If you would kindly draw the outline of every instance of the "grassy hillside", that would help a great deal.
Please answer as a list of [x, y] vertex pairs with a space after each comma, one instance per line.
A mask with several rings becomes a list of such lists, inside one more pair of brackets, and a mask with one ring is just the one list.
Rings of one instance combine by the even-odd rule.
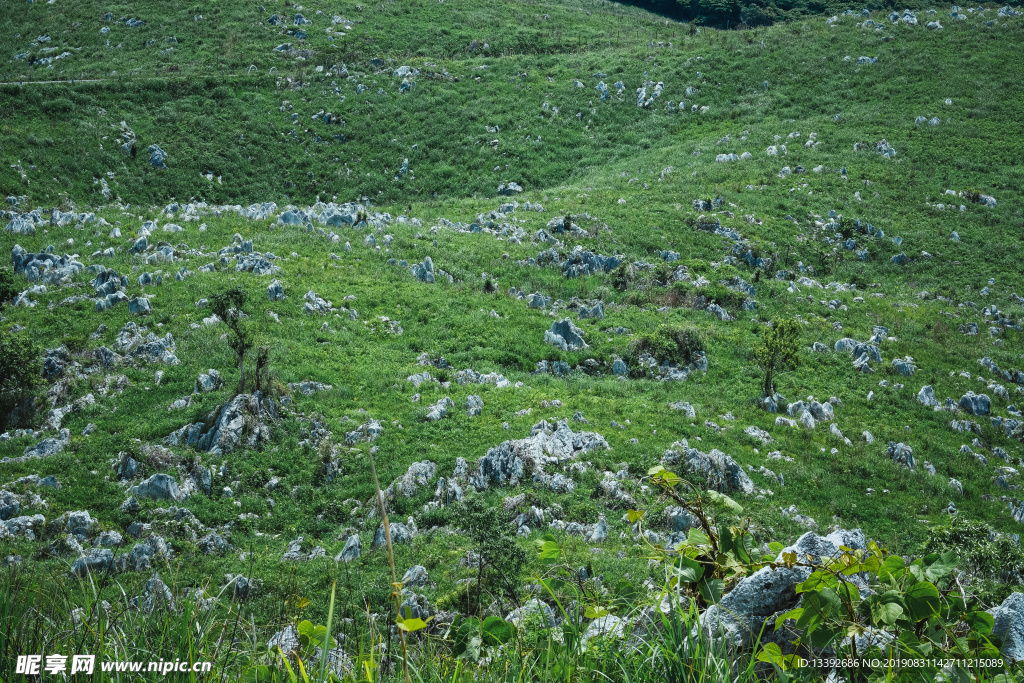
[[[32, 434], [7, 433], [0, 455], [0, 484], [26, 502], [37, 492], [47, 504], [21, 502], [22, 515], [88, 510], [101, 530], [125, 535], [115, 555], [133, 548], [132, 524], [151, 523], [173, 550], [149, 569], [105, 574], [88, 590], [67, 574], [77, 555], [47, 549], [61, 529], [2, 538], [3, 555], [24, 558], [3, 577], [17, 604], [59, 621], [76, 605], [142, 596], [155, 568], [179, 596], [197, 586], [216, 596], [229, 572], [263, 582], [241, 609], [223, 594], [210, 619], [227, 624], [239, 614], [252, 649], [298, 617], [326, 624], [332, 581], [339, 579], [336, 610], [354, 649], [367, 614], [387, 612], [392, 581], [386, 551], [369, 549], [376, 529], [369, 449], [384, 488], [423, 460], [438, 468], [411, 496], [398, 495], [388, 508], [392, 523], [413, 519], [420, 533], [393, 553], [398, 573], [422, 564], [434, 585], [420, 591], [437, 611], [507, 614], [545, 570], [532, 549], [551, 517], [590, 526], [605, 517], [610, 535], [600, 544], [558, 532], [566, 565], [600, 577], [598, 599], [635, 608], [648, 578], [661, 587], [665, 572], [623, 516], [629, 508], [646, 511], [646, 526], [665, 536], [667, 499], [646, 475], [681, 439], [702, 452], [720, 449], [749, 473], [755, 492], [733, 494], [744, 512], [722, 517], [750, 530], [757, 544], [795, 539], [807, 529], [788, 509], [814, 519], [818, 530], [859, 528], [895, 553], [920, 554], [931, 527], [949, 523], [948, 505], [1006, 535], [1019, 534], [1021, 442], [1005, 425], [1020, 417], [1022, 369], [1022, 148], [1024, 89], [1007, 63], [1024, 23], [990, 8], [955, 21], [944, 8], [912, 25], [850, 15], [730, 33], [700, 29], [607, 2], [504, 3], [403, 1], [377, 4], [163, 6], [151, 3], [16, 3], [0, 41], [8, 81], [0, 90], [0, 190], [10, 197], [4, 225], [40, 206], [33, 234], [2, 233], [6, 248], [60, 254], [125, 275], [127, 298], [149, 297], [150, 315], [134, 315], [126, 302], [97, 312], [94, 267], [3, 309], [4, 334], [28, 337], [42, 349], [67, 348], [66, 370], [39, 389]], [[501, 513], [503, 528], [533, 505], [549, 517], [515, 542], [530, 553], [511, 598], [498, 587], [482, 607], [471, 605], [478, 568], [457, 565], [480, 544], [461, 505], [431, 507], [437, 481], [509, 439], [525, 439], [541, 419], [601, 435], [610, 447], [579, 455], [580, 467], [548, 467], [572, 480], [575, 490], [556, 492], [542, 480], [465, 492]], [[266, 347], [281, 415], [260, 445], [219, 455], [173, 444], [169, 454], [149, 450], [181, 427], [202, 422], [235, 394], [241, 376], [223, 324], [196, 303], [237, 285], [249, 291], [248, 322]], [[789, 402], [833, 399], [834, 418], [811, 429], [783, 425], [761, 405], [761, 374], [753, 354], [772, 320], [798, 319], [800, 367], [778, 378], [777, 389]], [[703, 339], [708, 367], [677, 383], [643, 376], [636, 341], [668, 327], [692, 329]], [[113, 349], [128, 322], [174, 338], [176, 365], [131, 357], [105, 368], [94, 354], [101, 345]], [[212, 473], [209, 490], [178, 501], [139, 499], [140, 509], [123, 508], [130, 486], [163, 472], [183, 486], [202, 467]], [[360, 202], [358, 225], [278, 221], [288, 206], [307, 207], [317, 201]], [[539, 255], [552, 247], [563, 261], [576, 246], [626, 263], [613, 271], [569, 278]], [[59, 422], [70, 433], [61, 453], [40, 459], [20, 459], [28, 447], [57, 434], [46, 413], [92, 395]], [[941, 404], [971, 391], [991, 397], [991, 415], [935, 410], [914, 398], [928, 384]], [[872, 374], [855, 371], [850, 353], [832, 350], [841, 338], [866, 342], [884, 326]], [[564, 352], [545, 342], [545, 331], [567, 316], [583, 332], [588, 348]], [[279, 271], [261, 276], [237, 269], [248, 241]], [[34, 626], [3, 642], [9, 652], [47, 642], [45, 628]], [[303, 553], [322, 546], [327, 559], [281, 561], [290, 543], [301, 536]], [[503, 375], [513, 386], [457, 382], [464, 369]], [[263, 220], [246, 219], [229, 206], [273, 202], [278, 206]], [[910, 446], [918, 466], [908, 470], [886, 454], [890, 441]], [[601, 482], [625, 469], [621, 482], [635, 506], [609, 497]], [[333, 562], [353, 533], [361, 536], [363, 555], [351, 563]], [[224, 378], [215, 392], [194, 394], [197, 377], [213, 368]], [[396, 261], [421, 264], [431, 257], [436, 283], [422, 282]], [[373, 442], [345, 436], [373, 419], [384, 429]], [[334, 304], [325, 316], [304, 312], [307, 291]], [[200, 542], [212, 530], [233, 546], [208, 554]], [[644, 82], [664, 88], [647, 108], [636, 106]], [[445, 418], [429, 422], [428, 409], [447, 396], [453, 403]], [[1020, 579], [1013, 576], [984, 597], [997, 604]], [[571, 374], [537, 373], [541, 361], [569, 363]], [[538, 310], [509, 289], [561, 302]], [[599, 302], [604, 318], [579, 318], [577, 304]], [[309, 395], [289, 386], [305, 379], [331, 386]], [[557, 235], [551, 221], [566, 215], [578, 229]], [[150, 144], [168, 153], [165, 169], [150, 163]], [[17, 480], [55, 475], [59, 490]], [[403, 93], [399, 66], [420, 70]], [[127, 455], [140, 463], [131, 477], [117, 473]], [[148, 220], [148, 250], [130, 250]], [[469, 395], [483, 399], [481, 415], [465, 414]], [[907, 356], [916, 370], [905, 377], [891, 363]], [[439, 381], [416, 386], [409, 378], [426, 370]], [[267, 300], [272, 280], [282, 283], [284, 300]], [[629, 365], [629, 378], [613, 374], [616, 356]], [[95, 212], [63, 222], [53, 211]], [[744, 432], [750, 426], [768, 432], [770, 444]], [[896, 152], [890, 159], [875, 150], [883, 138]], [[524, 188], [508, 197], [497, 193], [509, 181]], [[162, 284], [139, 284], [142, 274], [162, 275]], [[713, 301], [730, 315], [724, 321], [706, 308]], [[17, 273], [18, 292], [37, 284]], [[692, 419], [671, 405], [691, 403]], [[950, 426], [975, 421], [977, 433]], [[135, 156], [120, 148], [134, 137]]]

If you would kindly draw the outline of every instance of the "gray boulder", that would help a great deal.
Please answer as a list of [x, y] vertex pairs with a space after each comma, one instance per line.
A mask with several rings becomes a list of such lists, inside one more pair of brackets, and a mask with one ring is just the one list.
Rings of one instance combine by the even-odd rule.
[[223, 384], [223, 380], [219, 372], [214, 369], [208, 369], [207, 373], [203, 373], [199, 375], [193, 389], [193, 393], [209, 393], [218, 390]]
[[[800, 597], [795, 590], [796, 584], [805, 580], [812, 573], [809, 567], [766, 567], [743, 579], [715, 605], [710, 606], [701, 619], [701, 627], [707, 635], [724, 639], [727, 645], [738, 648], [753, 643], [762, 632], [771, 633], [774, 629], [774, 617], [780, 613], [798, 605]], [[841, 545], [856, 549], [866, 550], [866, 540], [860, 529], [849, 531], [843, 530], [821, 537], [812, 532], [807, 532], [792, 545], [780, 551], [776, 561], [781, 561], [784, 553], [795, 552], [800, 559], [809, 555], [817, 561], [837, 556]]]
[[553, 608], [538, 599], [533, 598], [518, 608], [506, 615], [505, 620], [513, 624], [518, 628], [522, 627], [528, 624], [539, 623], [542, 628], [550, 628], [557, 625], [557, 621], [556, 614]]
[[361, 556], [362, 547], [360, 538], [358, 534], [352, 534], [347, 540], [341, 552], [335, 558], [335, 562], [350, 562], [357, 559]]
[[431, 461], [425, 460], [420, 462], [415, 462], [410, 465], [406, 473], [397, 479], [395, 481], [390, 488], [392, 492], [408, 498], [414, 496], [421, 487], [427, 485], [437, 472], [437, 464]]
[[153, 475], [139, 484], [130, 488], [129, 493], [138, 498], [149, 498], [157, 500], [179, 500], [185, 497], [181, 492], [174, 477], [167, 474], [159, 473]]
[[197, 548], [206, 555], [215, 554], [222, 554], [232, 549], [232, 545], [222, 536], [215, 532], [211, 531], [196, 542]]
[[987, 395], [983, 394], [979, 395], [969, 391], [961, 397], [959, 404], [960, 408], [966, 412], [973, 415], [985, 415], [989, 414], [991, 407], [991, 400]]
[[466, 398], [465, 407], [467, 410], [467, 415], [472, 416], [478, 416], [481, 414], [484, 404], [481, 398], [476, 395], [471, 395]]
[[[416, 528], [414, 524], [410, 524], [396, 523], [392, 522], [390, 525], [390, 533], [392, 545], [397, 544], [410, 543], [416, 534]], [[371, 546], [372, 549], [377, 549], [386, 546], [387, 541], [383, 523], [381, 523], [376, 530]]]
[[170, 434], [165, 440], [168, 445], [191, 446], [199, 451], [222, 455], [243, 448], [255, 448], [269, 441], [271, 428], [278, 418], [277, 406], [273, 400], [258, 392], [251, 394], [239, 394], [208, 415], [206, 422], [198, 422], [184, 427]]
[[76, 576], [83, 577], [91, 573], [95, 573], [108, 570], [113, 565], [113, 554], [111, 550], [106, 548], [102, 549], [92, 548], [86, 554], [76, 560], [72, 566], [71, 573]]
[[267, 290], [268, 300], [275, 301], [283, 300], [285, 297], [283, 286], [281, 282], [275, 279], [268, 286]]
[[916, 465], [911, 447], [903, 443], [897, 443], [890, 440], [886, 453], [887, 456], [903, 467], [910, 470], [914, 470]]
[[935, 396], [933, 388], [931, 385], [924, 385], [917, 395], [917, 399], [922, 405], [931, 407], [938, 406], [939, 404]]
[[57, 437], [44, 439], [33, 445], [26, 448], [23, 452], [23, 458], [43, 458], [58, 454], [67, 446], [70, 441], [70, 431], [65, 428], [60, 430]]
[[690, 403], [681, 401], [669, 404], [670, 408], [677, 411], [681, 411], [686, 417], [692, 418], [696, 417], [695, 409]]
[[896, 358], [891, 362], [891, 366], [902, 376], [912, 376], [916, 370], [910, 357], [907, 357], [903, 359]]
[[154, 144], [148, 147], [148, 152], [150, 156], [150, 163], [154, 168], [161, 169], [167, 169], [166, 162], [168, 158], [167, 153], [162, 150], [158, 145]]
[[[704, 453], [690, 447], [679, 461], [688, 472], [700, 474], [705, 480], [706, 487], [723, 493], [740, 492], [749, 494], [754, 491], [753, 483], [740, 465], [729, 456], [716, 449], [712, 449], [709, 453]], [[663, 462], [672, 460], [671, 454], [676, 452], [669, 450], [666, 454]]]
[[607, 521], [603, 515], [600, 515], [599, 520], [585, 537], [585, 541], [588, 543], [600, 543], [607, 540], [609, 534]]
[[444, 397], [430, 407], [428, 412], [425, 417], [426, 420], [431, 422], [438, 421], [446, 417], [450, 408], [454, 408], [454, 401], [448, 397]]
[[476, 490], [482, 491], [490, 485], [505, 486], [517, 486], [528, 472], [542, 471], [545, 465], [558, 465], [595, 449], [610, 450], [603, 436], [593, 432], [574, 432], [565, 421], [560, 421], [555, 427], [545, 420], [531, 427], [531, 434], [528, 438], [506, 441], [491, 449], [477, 462], [477, 471], [469, 475], [469, 480]]
[[630, 369], [624, 361], [620, 359], [615, 359], [612, 366], [612, 371], [614, 375], [624, 377], [629, 377], [630, 373]]
[[1017, 661], [1024, 660], [1024, 593], [1013, 592], [999, 606], [992, 611], [995, 623], [991, 634], [1003, 641], [1000, 651], [1005, 657]]
[[545, 332], [544, 342], [566, 351], [574, 351], [589, 347], [583, 338], [582, 331], [574, 325], [570, 319], [567, 318], [560, 321], [553, 322], [551, 328]]
[[432, 585], [426, 568], [420, 565], [414, 565], [407, 570], [401, 579], [401, 583], [405, 586], [416, 586], [423, 587]]

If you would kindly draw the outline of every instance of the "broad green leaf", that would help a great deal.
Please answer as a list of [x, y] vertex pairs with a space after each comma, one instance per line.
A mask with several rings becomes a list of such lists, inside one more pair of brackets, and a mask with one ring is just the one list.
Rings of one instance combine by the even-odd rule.
[[932, 557], [929, 555], [925, 562], [926, 566], [925, 576], [930, 581], [935, 582], [950, 575], [957, 564], [957, 556], [955, 550], [951, 550], [939, 556], [933, 561], [927, 562]]
[[515, 635], [515, 628], [513, 624], [505, 621], [499, 617], [493, 615], [486, 617], [482, 625], [482, 631], [484, 643], [489, 646], [500, 645], [510, 641]]
[[884, 581], [888, 581], [894, 578], [898, 578], [905, 573], [905, 561], [898, 555], [891, 555], [887, 557], [878, 571], [879, 578]]
[[994, 616], [988, 612], [978, 609], [968, 613], [964, 620], [970, 627], [974, 631], [986, 637], [991, 635], [994, 625]]
[[561, 546], [553, 539], [549, 540], [542, 538], [534, 542], [537, 549], [538, 559], [547, 562], [558, 561], [561, 557]]
[[710, 544], [710, 539], [703, 531], [697, 528], [691, 528], [688, 532], [686, 544], [694, 546], [706, 545]]
[[721, 598], [724, 590], [725, 584], [721, 579], [711, 579], [709, 580], [701, 580], [697, 585], [699, 593], [706, 602], [710, 604], [716, 604]]
[[589, 619], [594, 619], [606, 616], [610, 613], [608, 609], [598, 606], [588, 605], [585, 610], [584, 616]]
[[311, 638], [314, 634], [315, 628], [311, 621], [303, 620], [298, 624], [296, 628], [299, 635], [304, 635]]
[[270, 668], [265, 665], [258, 665], [247, 670], [243, 679], [244, 683], [269, 683], [272, 679], [272, 674]]
[[474, 617], [462, 621], [454, 637], [453, 654], [459, 658], [467, 658], [474, 662], [479, 659], [480, 648], [480, 644], [482, 640], [481, 631], [481, 621]]
[[482, 637], [478, 634], [474, 634], [467, 639], [461, 652], [458, 656], [458, 658], [467, 659], [475, 663], [479, 661], [481, 652]]
[[679, 560], [679, 565], [676, 570], [679, 577], [682, 581], [689, 583], [695, 583], [703, 577], [705, 570], [703, 565], [685, 555], [680, 555]]
[[915, 622], [938, 615], [941, 604], [941, 595], [934, 585], [926, 581], [919, 581], [904, 592], [904, 599], [908, 612], [908, 617]]
[[824, 588], [832, 588], [838, 586], [838, 579], [829, 572], [821, 570], [816, 570], [803, 582], [796, 585], [796, 593], [815, 591]]
[[779, 661], [782, 657], [782, 653], [779, 645], [775, 643], [768, 643], [762, 647], [761, 651], [757, 655], [757, 660], [771, 663]]
[[638, 521], [642, 520], [646, 514], [645, 511], [639, 510], [629, 509], [626, 514], [628, 520], [631, 524], [635, 524]]
[[778, 630], [783, 625], [786, 620], [791, 619], [798, 620], [804, 615], [804, 609], [798, 607], [781, 614], [776, 618], [775, 625], [775, 629]]
[[832, 589], [823, 587], [816, 590], [804, 593], [802, 604], [806, 615], [811, 614], [821, 618], [826, 619], [838, 613], [842, 606], [839, 597]]
[[419, 618], [406, 618], [400, 617], [395, 621], [399, 629], [406, 632], [414, 632], [426, 628], [429, 618], [425, 621]]
[[707, 490], [706, 494], [710, 501], [714, 504], [722, 507], [738, 515], [743, 513], [743, 507], [731, 498], [717, 491], [711, 490]]

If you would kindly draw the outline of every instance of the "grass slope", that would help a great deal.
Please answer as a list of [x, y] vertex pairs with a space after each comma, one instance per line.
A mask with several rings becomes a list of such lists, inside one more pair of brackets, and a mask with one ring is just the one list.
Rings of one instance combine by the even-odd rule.
[[[142, 3], [15, 4], [0, 44], [11, 55], [43, 47], [82, 48], [50, 70], [12, 61], [9, 81], [25, 72], [27, 84], [0, 89], [0, 188], [24, 207], [106, 204], [96, 211], [125, 234], [116, 240], [88, 225], [51, 226], [31, 236], [3, 235], [4, 245], [83, 254], [114, 245], [118, 254], [101, 262], [130, 277], [129, 294], [153, 294], [149, 330], [174, 334], [180, 366], [125, 365], [129, 388], [64, 419], [74, 438], [64, 454], [0, 468], [0, 481], [54, 473], [64, 488], [48, 493], [47, 519], [84, 507], [107, 528], [123, 531], [134, 519], [119, 509], [126, 495], [110, 466], [113, 457], [206, 416], [239, 380], [221, 326], [205, 326], [194, 302], [236, 284], [248, 288], [281, 383], [312, 379], [334, 385], [329, 392], [301, 396], [267, 448], [202, 460], [225, 471], [212, 488], [233, 485], [235, 498], [195, 496], [185, 504], [207, 528], [231, 524], [234, 553], [205, 557], [185, 538], [170, 538], [176, 558], [164, 573], [189, 586], [230, 571], [263, 578], [265, 587], [248, 607], [263, 639], [293, 616], [285, 602], [297, 594], [314, 597], [309, 616], [324, 621], [333, 563], [280, 563], [287, 542], [301, 535], [336, 555], [353, 527], [368, 548], [376, 522], [350, 517], [351, 499], [366, 501], [373, 493], [365, 449], [341, 454], [341, 476], [328, 486], [316, 483], [320, 454], [303, 445], [302, 417], [321, 416], [337, 440], [371, 416], [384, 424], [376, 464], [383, 484], [427, 458], [447, 477], [459, 456], [474, 464], [492, 445], [527, 436], [533, 423], [583, 414], [611, 445], [564, 496], [524, 483], [531, 505], [562, 505], [565, 520], [591, 523], [606, 512], [612, 535], [598, 556], [580, 540], [569, 540], [570, 558], [613, 580], [648, 576], [647, 555], [605, 500], [591, 496], [603, 474], [626, 462], [637, 479], [678, 439], [784, 475], [785, 487], [754, 472], [754, 482], [774, 495], [741, 500], [767, 539], [796, 537], [803, 529], [778, 511], [793, 504], [825, 526], [860, 527], [892, 548], [914, 553], [951, 499], [950, 476], [964, 483], [957, 508], [1006, 532], [1020, 532], [995, 481], [998, 445], [1018, 467], [1022, 446], [979, 417], [988, 466], [958, 451], [974, 437], [948, 428], [953, 415], [921, 406], [913, 396], [928, 383], [940, 399], [987, 389], [978, 359], [988, 355], [1003, 369], [1024, 367], [1020, 331], [1005, 330], [995, 346], [979, 308], [991, 305], [1018, 319], [1024, 215], [1021, 208], [1022, 85], [1003, 65], [1009, 48], [1022, 42], [1020, 19], [950, 21], [943, 31], [900, 25], [874, 32], [846, 17], [830, 28], [820, 19], [738, 33], [700, 32], [609, 3], [402, 2], [358, 9], [349, 3], [310, 6], [304, 62], [270, 52], [291, 38], [265, 22], [274, 11], [290, 18], [297, 8], [224, 3], [185, 12]], [[607, 274], [566, 280], [557, 269], [520, 265], [549, 245], [432, 228], [441, 218], [468, 223], [505, 201], [494, 193], [507, 180], [526, 187], [517, 200], [543, 203], [544, 213], [516, 211], [516, 224], [530, 236], [557, 215], [590, 213], [591, 235], [562, 242], [654, 263], [664, 249], [676, 250], [694, 278], [705, 276], [737, 320], [722, 322], [641, 276], [623, 293]], [[139, 226], [169, 201], [310, 203], [318, 198], [372, 199], [374, 209], [421, 219], [421, 227], [395, 221], [384, 230], [395, 240], [378, 252], [364, 245], [365, 230], [342, 229], [351, 251], [298, 227], [209, 215], [164, 238], [204, 252], [163, 268], [163, 286], [138, 287], [137, 274], [157, 269], [126, 253]], [[538, 360], [609, 361], [628, 352], [629, 337], [600, 331], [620, 325], [645, 334], [666, 323], [694, 325], [706, 336], [709, 371], [678, 384], [575, 373], [567, 378], [530, 375]], [[783, 428], [757, 406], [759, 375], [751, 354], [767, 320], [797, 316], [804, 321], [802, 368], [780, 378], [780, 392], [790, 399], [840, 397], [835, 419], [852, 446], [827, 431]], [[5, 310], [5, 324], [23, 325], [40, 345], [84, 352], [112, 341], [130, 316], [124, 305], [98, 314], [90, 301], [62, 305], [71, 294], [92, 294], [84, 275], [69, 288], [51, 287], [35, 308]], [[811, 265], [817, 280], [860, 283], [857, 291], [831, 292], [764, 277], [756, 281], [758, 310], [742, 311], [719, 281], [756, 278], [744, 262], [723, 263], [734, 242], [691, 227], [694, 198], [724, 197], [718, 217], [785, 270]], [[431, 599], [450, 606], [471, 569], [450, 571], [470, 546], [466, 537], [435, 532], [395, 549], [399, 570], [422, 563], [437, 583]], [[505, 294], [512, 287], [561, 299], [602, 299], [607, 318], [578, 321], [591, 348], [565, 354], [542, 342], [553, 318]], [[263, 293], [270, 279], [224, 268], [176, 282], [167, 274], [208, 264], [235, 233], [280, 256], [286, 301], [269, 303]], [[385, 554], [373, 550], [347, 568], [340, 615], [384, 610], [391, 589]], [[522, 388], [475, 385], [414, 389], [408, 381], [423, 351], [461, 368], [500, 372]], [[890, 329], [878, 373], [857, 375], [846, 353], [813, 354], [805, 348], [845, 337], [867, 340], [876, 324]], [[869, 257], [831, 262], [833, 233], [814, 226], [833, 210], [884, 229], [885, 238], [854, 235]], [[434, 482], [392, 510], [396, 520], [413, 515], [421, 529], [459, 523], [444, 512], [422, 513]], [[181, 411], [167, 411], [209, 367], [224, 374], [226, 388]], [[349, 295], [360, 319], [304, 316], [301, 297], [310, 289], [338, 306]], [[427, 255], [457, 281], [426, 285], [386, 259], [420, 262]], [[907, 443], [939, 473], [903, 470], [884, 455], [889, 440]], [[666, 84], [650, 110], [637, 108], [634, 91], [645, 79]], [[122, 156], [116, 139], [121, 119], [139, 136], [138, 158]], [[999, 199], [993, 208], [943, 196], [945, 189], [982, 191]], [[446, 395], [456, 402], [451, 418], [423, 422], [424, 408]], [[410, 93], [400, 94], [392, 70], [405, 63], [421, 70]], [[334, 13], [351, 19], [352, 30], [332, 42], [324, 31]], [[638, 502], [655, 519], [665, 504], [633, 482]], [[914, 357], [919, 371], [907, 379], [887, 369], [891, 359]], [[157, 143], [170, 154], [166, 171], [150, 167], [145, 147]], [[68, 562], [42, 559], [32, 564], [62, 583]], [[58, 85], [30, 81], [80, 73], [105, 81]], [[600, 103], [597, 81], [626, 83], [625, 94]], [[765, 446], [742, 434], [749, 424], [768, 430], [778, 443]], [[470, 393], [483, 397], [483, 415], [470, 419], [460, 407]], [[137, 595], [149, 573], [118, 576], [128, 595]], [[32, 557], [40, 544], [18, 539], [4, 553]], [[0, 458], [20, 455], [30, 439], [0, 443]], [[310, 120], [322, 108], [346, 119], [345, 127]], [[1020, 401], [1010, 383], [1010, 400], [992, 397], [995, 415]], [[102, 176], [121, 203], [104, 201], [94, 180]], [[680, 399], [697, 407], [696, 420], [668, 408]], [[483, 496], [495, 506], [518, 490], [492, 489]], [[382, 332], [381, 316], [402, 322], [401, 336]], [[873, 152], [883, 137], [898, 151], [892, 160]], [[746, 152], [753, 158], [716, 164], [715, 154]], [[280, 494], [258, 485], [270, 474], [282, 478]], [[95, 381], [75, 384], [70, 400], [96, 390]], [[465, 53], [473, 38], [491, 45], [483, 56]], [[325, 73], [340, 61], [349, 64], [347, 80]], [[927, 204], [952, 200], [967, 209], [939, 211]], [[957, 326], [976, 321], [982, 334], [963, 337]], [[147, 20], [142, 29], [125, 28], [121, 15]], [[939, 126], [914, 125], [917, 115], [941, 117]], [[767, 146], [788, 145], [786, 157], [766, 156]], [[682, 100], [687, 112], [667, 113], [665, 103]], [[392, 180], [405, 157], [413, 173]], [[857, 65], [860, 55], [878, 56], [878, 64]], [[499, 285], [497, 295], [483, 292], [488, 277]], [[807, 172], [779, 178], [783, 165]], [[765, 460], [776, 449], [794, 461]], [[160, 505], [144, 501], [143, 520]], [[51, 42], [27, 45], [46, 32]], [[820, 145], [803, 147], [812, 131]]]

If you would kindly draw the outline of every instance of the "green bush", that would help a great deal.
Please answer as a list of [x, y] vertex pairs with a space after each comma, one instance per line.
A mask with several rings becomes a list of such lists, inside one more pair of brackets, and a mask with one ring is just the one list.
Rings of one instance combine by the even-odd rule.
[[692, 326], [662, 325], [653, 333], [638, 336], [630, 345], [629, 357], [634, 360], [638, 359], [641, 354], [649, 354], [660, 362], [667, 362], [685, 365], [695, 361], [697, 357], [705, 354], [705, 345], [704, 338], [701, 332]]
[[[25, 402], [31, 400], [31, 392], [41, 382], [42, 364], [39, 350], [27, 335], [17, 334], [5, 329], [0, 334], [0, 417], [5, 419], [9, 412]], [[27, 415], [14, 421], [22, 422]]]
[[11, 268], [0, 268], [0, 310], [13, 301], [14, 297], [19, 293], [14, 283], [14, 276]]
[[983, 602], [991, 604], [999, 603], [1024, 582], [1024, 551], [1009, 535], [995, 533], [989, 525], [979, 521], [972, 521], [960, 515], [951, 519], [949, 524], [930, 528], [924, 548], [926, 553], [943, 553], [951, 551], [957, 554], [959, 567], [964, 570], [967, 583]]

